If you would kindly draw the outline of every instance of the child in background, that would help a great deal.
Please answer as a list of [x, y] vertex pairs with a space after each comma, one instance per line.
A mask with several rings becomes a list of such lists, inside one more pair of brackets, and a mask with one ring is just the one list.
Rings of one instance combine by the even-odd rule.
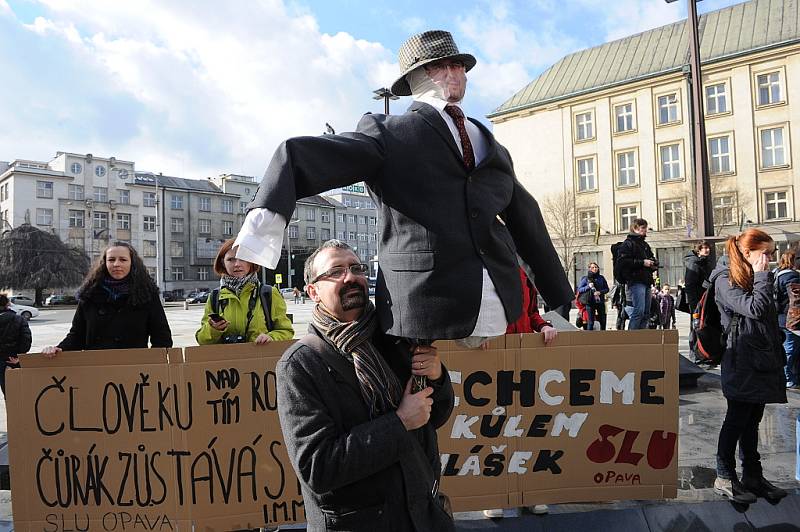
[[675, 303], [675, 299], [670, 293], [670, 286], [666, 284], [662, 287], [659, 306], [660, 318], [661, 329], [676, 329]]

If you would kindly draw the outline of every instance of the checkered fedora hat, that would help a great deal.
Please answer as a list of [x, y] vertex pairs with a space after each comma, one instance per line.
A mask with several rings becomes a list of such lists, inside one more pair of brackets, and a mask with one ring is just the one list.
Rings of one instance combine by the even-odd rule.
[[467, 72], [475, 66], [476, 60], [474, 56], [460, 53], [450, 33], [442, 30], [432, 30], [410, 37], [401, 47], [398, 53], [398, 57], [401, 73], [400, 77], [393, 83], [391, 90], [395, 95], [404, 96], [411, 95], [411, 90], [405, 78], [406, 75], [415, 69], [437, 60], [448, 58], [456, 59], [463, 62]]

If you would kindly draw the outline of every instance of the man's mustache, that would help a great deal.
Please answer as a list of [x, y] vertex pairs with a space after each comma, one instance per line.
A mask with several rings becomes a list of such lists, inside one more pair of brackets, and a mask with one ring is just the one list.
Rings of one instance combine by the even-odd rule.
[[366, 289], [361, 285], [357, 283], [352, 282], [343, 286], [339, 293], [341, 299], [347, 297], [347, 292], [355, 288], [359, 290], [360, 295], [366, 296]]

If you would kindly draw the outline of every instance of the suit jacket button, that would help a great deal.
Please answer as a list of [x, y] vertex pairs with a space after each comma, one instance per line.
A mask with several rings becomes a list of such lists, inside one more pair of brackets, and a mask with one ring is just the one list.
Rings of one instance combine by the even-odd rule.
[[483, 255], [485, 254], [485, 250], [481, 248], [480, 250], [479, 248], [479, 254]]
[[471, 217], [473, 218], [477, 218], [478, 216], [478, 211], [477, 209], [473, 209], [471, 212]]
[[467, 181], [470, 183], [472, 183], [473, 179], [471, 175], [469, 177], [468, 175]]

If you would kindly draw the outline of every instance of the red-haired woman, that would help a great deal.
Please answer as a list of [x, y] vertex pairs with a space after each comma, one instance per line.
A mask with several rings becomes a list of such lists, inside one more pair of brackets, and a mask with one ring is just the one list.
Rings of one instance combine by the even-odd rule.
[[[774, 486], [763, 477], [758, 446], [758, 429], [766, 403], [787, 403], [784, 371], [785, 357], [782, 344], [783, 336], [779, 326], [773, 296], [773, 275], [768, 269], [769, 260], [775, 249], [774, 242], [768, 234], [756, 229], [748, 229], [737, 237], [731, 236], [726, 243], [726, 255], [720, 261], [710, 278], [714, 285], [716, 302], [721, 314], [721, 325], [726, 331], [734, 316], [737, 321], [728, 336], [728, 343], [721, 365], [722, 389], [727, 402], [727, 412], [719, 435], [717, 455], [717, 477], [714, 490], [736, 502], [748, 504], [756, 501], [756, 495], [778, 500], [786, 495], [786, 491]], [[737, 479], [735, 456], [738, 441], [742, 462], [742, 482]]]

